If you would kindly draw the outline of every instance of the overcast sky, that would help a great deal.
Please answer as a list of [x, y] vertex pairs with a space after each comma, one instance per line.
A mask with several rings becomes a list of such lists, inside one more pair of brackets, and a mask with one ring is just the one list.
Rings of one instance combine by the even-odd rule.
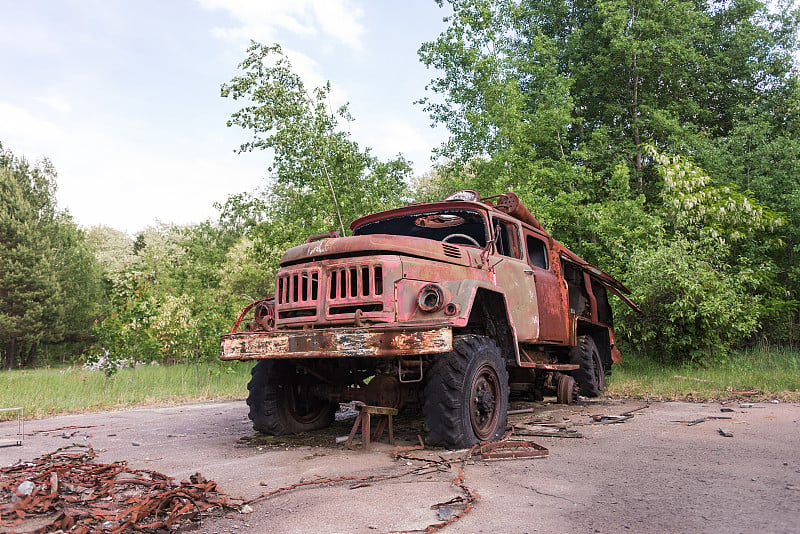
[[429, 118], [414, 101], [426, 95], [424, 88], [432, 75], [418, 60], [417, 51], [422, 42], [433, 40], [444, 28], [444, 11], [432, 0], [0, 0], [0, 45], [4, 53], [0, 79], [0, 140], [5, 148], [34, 161], [46, 155], [58, 170], [58, 201], [83, 228], [102, 223], [132, 234], [156, 222], [190, 224], [216, 217], [213, 202], [224, 202], [228, 195], [263, 187], [270, 158], [266, 152], [238, 155], [233, 151], [249, 134], [224, 124], [237, 103], [220, 97], [220, 85], [233, 77], [251, 38], [267, 44], [279, 42], [312, 88], [330, 79], [336, 104], [347, 102], [356, 121], [349, 127], [354, 140], [383, 160], [401, 153], [413, 162], [416, 175], [430, 169], [430, 151], [446, 137], [442, 128], [431, 129]]

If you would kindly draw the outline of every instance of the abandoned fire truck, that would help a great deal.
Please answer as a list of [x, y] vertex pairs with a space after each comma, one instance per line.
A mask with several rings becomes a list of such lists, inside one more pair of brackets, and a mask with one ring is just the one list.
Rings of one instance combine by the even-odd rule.
[[[281, 259], [274, 296], [251, 304], [243, 311], [231, 333], [222, 337], [222, 360], [257, 360], [248, 389], [249, 416], [258, 432], [279, 435], [315, 430], [331, 424], [340, 403], [358, 400], [370, 405], [400, 409], [409, 404], [422, 405], [429, 443], [457, 449], [500, 438], [505, 429], [510, 388], [538, 395], [555, 388], [558, 402], [570, 403], [575, 395], [596, 396], [604, 389], [605, 376], [621, 357], [615, 341], [608, 291], [635, 307], [625, 295], [630, 293], [618, 280], [594, 267], [553, 239], [512, 192], [483, 199], [474, 191], [460, 191], [440, 202], [420, 203], [360, 217], [351, 224], [352, 236], [342, 237], [335, 233], [309, 237], [306, 243], [288, 250]], [[252, 308], [252, 317], [241, 332], [239, 326]]]

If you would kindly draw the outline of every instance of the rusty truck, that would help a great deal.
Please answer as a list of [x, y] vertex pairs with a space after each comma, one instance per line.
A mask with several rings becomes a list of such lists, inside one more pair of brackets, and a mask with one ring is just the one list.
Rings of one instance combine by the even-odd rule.
[[276, 279], [274, 295], [247, 306], [221, 344], [221, 360], [257, 360], [248, 387], [249, 416], [255, 430], [276, 436], [320, 429], [332, 423], [340, 403], [360, 401], [366, 404], [399, 409], [412, 404], [422, 408], [429, 443], [455, 449], [498, 439], [505, 431], [510, 389], [537, 395], [555, 391], [558, 402], [570, 403], [576, 395], [597, 396], [604, 390], [606, 373], [622, 358], [615, 340], [609, 292], [635, 308], [624, 285], [582, 259], [552, 238], [513, 192], [483, 199], [474, 191], [460, 191], [439, 202], [416, 203], [361, 217], [351, 223], [352, 236], [318, 235], [284, 253]]

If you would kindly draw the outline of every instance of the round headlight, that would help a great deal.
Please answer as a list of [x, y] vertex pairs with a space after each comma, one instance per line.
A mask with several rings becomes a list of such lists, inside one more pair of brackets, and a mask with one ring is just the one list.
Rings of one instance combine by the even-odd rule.
[[444, 295], [442, 290], [437, 284], [428, 284], [421, 289], [418, 298], [418, 304], [420, 309], [425, 312], [435, 312], [442, 308], [444, 304]]

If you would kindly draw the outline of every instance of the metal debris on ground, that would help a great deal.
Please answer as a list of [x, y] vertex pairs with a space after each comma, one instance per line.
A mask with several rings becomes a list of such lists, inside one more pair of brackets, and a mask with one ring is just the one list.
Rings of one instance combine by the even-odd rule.
[[733, 418], [729, 416], [706, 416], [696, 419], [687, 422], [687, 426], [693, 426], [700, 423], [711, 420], [729, 420]]
[[577, 438], [583, 438], [583, 435], [575, 429], [569, 428], [564, 423], [557, 426], [551, 425], [521, 424], [516, 424], [513, 426], [515, 435], [542, 437]]
[[596, 424], [610, 424], [621, 423], [634, 417], [635, 413], [650, 407], [651, 405], [647, 404], [617, 415], [607, 415], [603, 414], [599, 415], [591, 415], [591, 417]]
[[725, 437], [733, 437], [733, 433], [727, 430], [720, 428], [718, 430], [719, 434]]
[[529, 458], [545, 457], [549, 455], [548, 449], [533, 442], [522, 440], [510, 440], [512, 441], [494, 442], [485, 444], [480, 447], [479, 452], [483, 460], [496, 459], [506, 459]]
[[[480, 495], [466, 484], [465, 468], [476, 451], [481, 452], [482, 459], [487, 459], [487, 454], [491, 455], [490, 449], [507, 453], [517, 450], [516, 458], [548, 456], [549, 450], [532, 442], [522, 441], [507, 441], [511, 434], [509, 431], [500, 441], [475, 445], [463, 455], [449, 459], [440, 458], [440, 460], [410, 456], [407, 452], [424, 449], [422, 438], [417, 436], [421, 444], [407, 447], [395, 447], [393, 455], [396, 459], [404, 459], [411, 465], [412, 460], [423, 464], [394, 474], [371, 475], [362, 477], [351, 476], [331, 477], [318, 477], [268, 491], [244, 503], [247, 506], [302, 487], [348, 483], [351, 490], [371, 486], [377, 482], [404, 477], [411, 475], [422, 476], [437, 472], [451, 472], [454, 468], [457, 473], [451, 484], [461, 490], [462, 494], [446, 502], [433, 505], [430, 508], [436, 510], [437, 523], [430, 524], [421, 529], [403, 530], [404, 533], [419, 532], [430, 534], [438, 531], [460, 519], [472, 509], [475, 502], [480, 499]], [[260, 482], [261, 486], [269, 486], [267, 482]]]
[[534, 413], [534, 408], [525, 408], [523, 409], [509, 410], [506, 415], [516, 415], [530, 413]]
[[[165, 529], [173, 530], [191, 521], [197, 521], [202, 514], [234, 508], [228, 496], [218, 490], [215, 482], [207, 480], [198, 473], [177, 485], [170, 477], [154, 471], [130, 469], [124, 461], [107, 464], [94, 463], [97, 453], [89, 446], [73, 445], [64, 447], [29, 462], [21, 462], [9, 467], [0, 468], [0, 532], [11, 532], [13, 526], [33, 534], [65, 532], [80, 534], [100, 532], [114, 534], [133, 531], [154, 532]], [[25, 525], [26, 520], [31, 520], [40, 526], [43, 520], [47, 523], [32, 530]]]
[[632, 413], [625, 415], [593, 415], [591, 416], [594, 422], [600, 424], [610, 424], [621, 423], [633, 417]]

